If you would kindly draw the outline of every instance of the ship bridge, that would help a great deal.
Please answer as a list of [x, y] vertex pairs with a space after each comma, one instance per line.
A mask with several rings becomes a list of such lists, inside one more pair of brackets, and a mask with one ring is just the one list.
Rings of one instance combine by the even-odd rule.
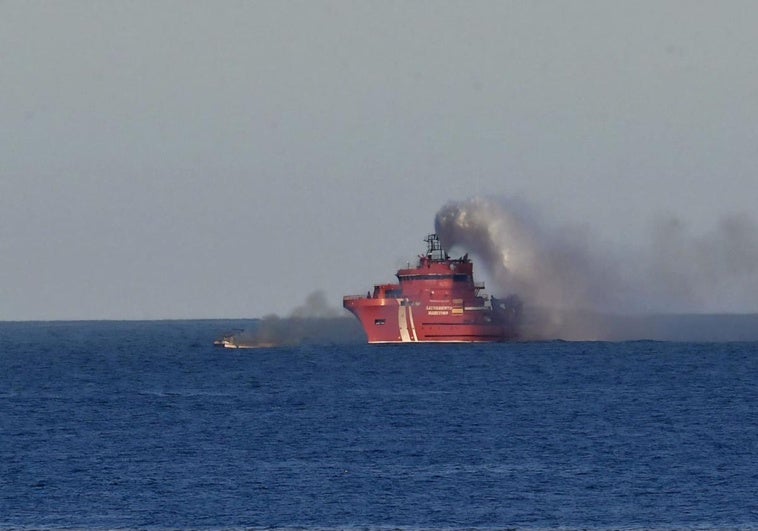
[[443, 280], [451, 280], [455, 282], [473, 282], [472, 272], [473, 268], [467, 254], [460, 258], [452, 259], [442, 247], [437, 234], [429, 234], [424, 240], [427, 244], [427, 250], [424, 255], [420, 255], [417, 266], [413, 268], [400, 269], [396, 275], [400, 282], [422, 280], [426, 281]]
[[403, 295], [413, 298], [432, 296], [436, 298], [453, 298], [470, 301], [477, 296], [483, 285], [474, 283], [473, 276], [473, 266], [467, 255], [456, 259], [451, 258], [443, 248], [436, 234], [429, 234], [424, 241], [427, 242], [427, 250], [425, 254], [419, 256], [418, 266], [399, 270], [396, 275], [403, 291]]

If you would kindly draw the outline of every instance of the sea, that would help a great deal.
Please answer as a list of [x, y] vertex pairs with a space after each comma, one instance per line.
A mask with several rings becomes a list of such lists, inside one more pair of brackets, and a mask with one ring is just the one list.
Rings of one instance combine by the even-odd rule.
[[307, 344], [249, 350], [222, 349], [211, 343], [227, 329], [246, 325], [228, 321], [155, 321], [147, 322], [0, 322], [0, 529], [644, 529], [758, 529], [758, 343], [646, 341], [594, 342], [546, 341], [496, 344], [424, 345]]

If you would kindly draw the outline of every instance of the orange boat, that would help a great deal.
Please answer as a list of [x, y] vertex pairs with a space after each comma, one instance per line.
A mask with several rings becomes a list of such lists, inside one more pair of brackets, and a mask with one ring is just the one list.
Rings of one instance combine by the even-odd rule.
[[378, 284], [366, 296], [350, 295], [343, 297], [343, 306], [355, 315], [362, 325], [370, 343], [445, 342], [497, 342], [516, 339], [521, 310], [521, 301], [514, 295], [502, 300], [483, 294], [484, 284], [475, 282], [473, 278], [473, 265], [468, 255], [452, 260], [443, 249], [436, 234], [431, 234], [424, 240], [427, 244], [427, 253], [418, 257], [417, 267], [397, 270], [397, 284]]

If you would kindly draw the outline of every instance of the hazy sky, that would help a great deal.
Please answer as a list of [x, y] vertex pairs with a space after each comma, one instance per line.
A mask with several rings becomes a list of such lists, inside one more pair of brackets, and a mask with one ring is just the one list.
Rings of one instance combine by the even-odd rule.
[[318, 288], [337, 306], [345, 293], [365, 293], [374, 282], [391, 280], [395, 269], [422, 250], [425, 233], [432, 231], [435, 213], [448, 201], [480, 195], [519, 196], [556, 221], [587, 224], [602, 238], [623, 245], [641, 241], [655, 216], [675, 214], [694, 231], [705, 231], [726, 214], [754, 212], [758, 189], [758, 2], [751, 1], [403, 2], [154, 2], [0, 1], [0, 319], [40, 319], [256, 317], [270, 312], [287, 313]]

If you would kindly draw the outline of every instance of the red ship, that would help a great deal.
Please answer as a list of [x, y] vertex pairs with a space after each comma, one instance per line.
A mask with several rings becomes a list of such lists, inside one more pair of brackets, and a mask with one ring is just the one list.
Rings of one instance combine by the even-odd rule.
[[375, 285], [373, 291], [364, 296], [358, 295], [348, 295], [343, 298], [343, 306], [355, 315], [363, 326], [369, 343], [446, 342], [497, 342], [516, 339], [521, 307], [518, 297], [514, 296], [501, 300], [483, 294], [484, 284], [475, 282], [473, 278], [473, 265], [468, 255], [452, 260], [443, 249], [436, 234], [431, 234], [423, 241], [427, 242], [427, 252], [419, 257], [417, 267], [401, 269], [397, 272], [398, 283]]

